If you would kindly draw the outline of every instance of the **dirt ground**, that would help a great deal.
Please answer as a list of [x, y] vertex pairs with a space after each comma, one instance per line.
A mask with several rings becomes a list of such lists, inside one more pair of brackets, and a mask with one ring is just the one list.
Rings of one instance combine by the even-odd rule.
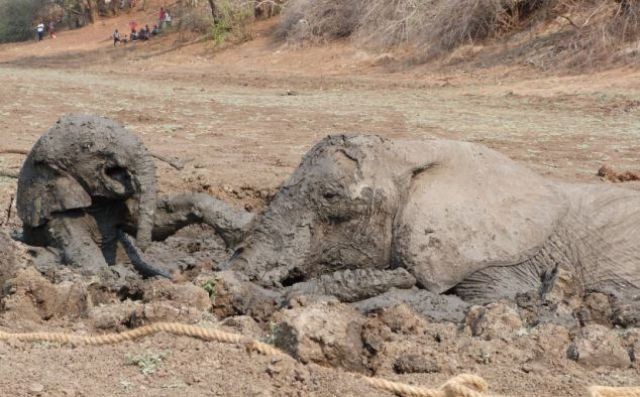
[[[114, 26], [125, 28], [127, 17], [105, 21], [77, 32], [62, 32], [55, 41], [0, 45], [0, 148], [27, 149], [64, 113], [91, 113], [118, 119], [140, 136], [152, 151], [190, 161], [182, 172], [159, 163], [160, 194], [194, 191], [206, 192], [251, 210], [258, 210], [314, 143], [330, 133], [373, 133], [395, 138], [444, 138], [483, 142], [553, 179], [602, 183], [595, 174], [603, 163], [618, 169], [640, 170], [637, 160], [640, 144], [640, 70], [628, 69], [578, 76], [542, 75], [532, 69], [451, 70], [424, 66], [405, 67], [392, 56], [383, 56], [342, 43], [324, 47], [301, 49], [283, 47], [269, 37], [274, 21], [257, 23], [252, 41], [217, 52], [211, 45], [175, 35], [113, 49], [109, 36]], [[119, 395], [174, 396], [384, 395], [339, 369], [246, 355], [242, 348], [162, 335], [140, 341], [101, 347], [60, 347], [46, 343], [0, 343], [0, 395], [102, 396]], [[401, 374], [380, 363], [378, 376], [432, 387], [460, 372], [474, 372], [486, 378], [495, 392], [515, 396], [584, 396], [587, 384], [634, 385], [640, 380], [637, 361], [625, 368], [608, 366], [589, 369], [558, 354], [546, 359], [516, 357], [531, 348], [514, 334], [482, 340], [494, 342], [483, 345], [475, 336], [446, 344], [448, 350], [425, 350], [438, 359], [438, 370]], [[38, 297], [37, 278], [26, 277], [24, 293], [32, 304], [26, 309], [3, 302], [0, 324], [6, 331], [53, 330], [88, 333], [127, 328], [120, 318], [100, 325], [95, 314], [85, 319], [63, 303], [52, 309]], [[141, 303], [127, 295], [118, 302], [94, 306], [93, 310], [143, 310], [145, 320], [176, 320], [215, 326], [219, 321], [206, 303], [200, 306], [190, 304], [190, 299], [169, 299], [169, 306], [155, 306], [152, 297]], [[15, 178], [0, 176], [0, 220], [6, 233], [20, 228], [14, 210], [6, 223], [6, 211], [17, 186]], [[249, 335], [268, 339], [268, 327], [242, 321], [228, 326]], [[0, 171], [18, 172], [21, 155], [0, 155]], [[19, 263], [28, 263], [23, 247], [16, 246]], [[387, 324], [397, 340], [403, 334]], [[149, 12], [138, 17], [151, 19]]]

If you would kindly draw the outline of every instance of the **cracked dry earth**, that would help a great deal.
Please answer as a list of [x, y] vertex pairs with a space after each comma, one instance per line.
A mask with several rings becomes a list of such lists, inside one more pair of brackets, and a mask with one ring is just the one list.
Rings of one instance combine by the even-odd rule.
[[[483, 142], [547, 176], [564, 180], [600, 182], [595, 174], [604, 162], [618, 169], [637, 169], [640, 126], [640, 80], [636, 71], [625, 70], [575, 77], [535, 76], [528, 70], [500, 70], [437, 72], [419, 69], [392, 73], [368, 65], [359, 50], [341, 46], [275, 53], [261, 38], [212, 56], [206, 47], [188, 46], [160, 56], [152, 56], [158, 44], [120, 52], [102, 49], [40, 54], [33, 44], [25, 44], [22, 58], [12, 48], [0, 46], [0, 147], [27, 149], [62, 113], [95, 113], [122, 121], [155, 152], [191, 160], [182, 172], [158, 163], [159, 194], [193, 191], [205, 192], [253, 211], [260, 210], [307, 150], [326, 134], [341, 132], [375, 133], [398, 139], [439, 137]], [[2, 284], [0, 326], [7, 331], [47, 330], [89, 334], [121, 330], [156, 321], [177, 321], [219, 327], [276, 344], [293, 353], [300, 362], [247, 355], [243, 348], [164, 335], [108, 347], [61, 347], [46, 343], [0, 343], [0, 395], [85, 396], [139, 395], [150, 396], [283, 396], [385, 395], [350, 376], [350, 370], [413, 384], [436, 386], [457, 373], [470, 372], [483, 376], [496, 394], [511, 396], [584, 396], [586, 385], [639, 385], [640, 330], [614, 328], [608, 297], [596, 294], [581, 302], [560, 289], [545, 303], [545, 316], [513, 301], [463, 309], [442, 319], [437, 298], [423, 311], [401, 304], [365, 313], [334, 301], [300, 301], [268, 318], [242, 316], [237, 313], [227, 285], [217, 279], [211, 269], [228, 255], [221, 241], [206, 227], [192, 226], [150, 249], [149, 256], [161, 265], [181, 267], [184, 277], [180, 282], [127, 280], [118, 282], [82, 279], [53, 282], [34, 269], [27, 249], [6, 237], [20, 226], [14, 210], [7, 222], [5, 211], [15, 190], [15, 179], [0, 176], [0, 218], [3, 224], [0, 236], [0, 277]], [[0, 169], [17, 172], [23, 159], [20, 155], [1, 155]], [[336, 60], [329, 67], [324, 58]]]

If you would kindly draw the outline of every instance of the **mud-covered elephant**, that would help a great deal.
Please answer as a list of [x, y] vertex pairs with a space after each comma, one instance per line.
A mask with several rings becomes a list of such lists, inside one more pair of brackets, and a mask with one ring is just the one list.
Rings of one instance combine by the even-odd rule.
[[[227, 205], [204, 194], [188, 194], [157, 200], [155, 167], [150, 154], [139, 139], [117, 122], [104, 118], [85, 115], [70, 115], [62, 118], [36, 142], [26, 159], [19, 175], [17, 195], [17, 209], [23, 224], [23, 238], [28, 244], [58, 248], [65, 263], [76, 266], [86, 273], [94, 274], [116, 261], [118, 242], [122, 244], [132, 263], [145, 276], [170, 276], [167, 272], [153, 267], [141, 258], [138, 248], [145, 250], [153, 239], [162, 239], [190, 223], [203, 222], [211, 224], [229, 244], [238, 239], [251, 216], [241, 211], [236, 211]], [[126, 233], [136, 235], [135, 243]]]
[[264, 212], [255, 221], [246, 238], [226, 264], [225, 268], [243, 273], [250, 279], [266, 287], [286, 287], [303, 292], [332, 294], [346, 300], [359, 300], [395, 287], [407, 288], [415, 284], [436, 293], [453, 292], [468, 300], [487, 301], [533, 290], [542, 291], [552, 285], [557, 273], [562, 269], [572, 275], [577, 287], [585, 291], [596, 290], [619, 295], [638, 294], [640, 286], [640, 251], [637, 246], [640, 229], [640, 192], [605, 185], [567, 184], [544, 179], [520, 164], [482, 145], [444, 140], [394, 141], [375, 136], [329, 136], [310, 150]]

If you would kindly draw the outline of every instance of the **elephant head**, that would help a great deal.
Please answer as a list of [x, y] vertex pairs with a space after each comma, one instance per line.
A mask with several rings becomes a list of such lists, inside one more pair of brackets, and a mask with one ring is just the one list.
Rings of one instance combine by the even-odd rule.
[[36, 143], [29, 154], [19, 176], [17, 196], [18, 212], [25, 225], [33, 228], [46, 224], [54, 213], [92, 207], [105, 201], [116, 200], [125, 201], [133, 217], [137, 219], [137, 244], [143, 249], [150, 244], [156, 202], [155, 167], [150, 155], [140, 140], [118, 123], [105, 118], [81, 115], [70, 115], [62, 118], [45, 134]]
[[435, 292], [444, 292], [473, 272], [488, 266], [505, 266], [526, 259], [546, 241], [563, 209], [562, 201], [552, 186], [526, 168], [483, 146], [453, 141], [392, 141], [375, 136], [329, 136], [311, 149], [290, 178], [281, 188], [264, 213], [257, 217], [245, 240], [226, 264], [227, 268], [247, 274], [254, 280], [266, 286], [286, 286], [320, 275], [344, 269], [389, 268], [404, 267], [414, 275], [420, 285]]

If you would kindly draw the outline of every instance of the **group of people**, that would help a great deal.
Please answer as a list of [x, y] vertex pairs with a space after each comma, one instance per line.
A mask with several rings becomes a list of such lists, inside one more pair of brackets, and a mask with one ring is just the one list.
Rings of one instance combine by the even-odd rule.
[[[36, 30], [38, 41], [42, 41], [44, 37], [45, 31], [45, 25], [43, 21], [42, 21], [36, 26]], [[55, 23], [54, 21], [50, 21], [48, 25], [48, 29], [50, 37], [53, 39], [57, 38], [56, 37], [55, 27]]]
[[138, 23], [134, 21], [129, 22], [130, 34], [128, 38], [126, 34], [122, 39], [117, 28], [112, 35], [113, 41], [114, 48], [119, 43], [125, 43], [131, 40], [139, 40], [144, 41], [148, 40], [153, 36], [157, 35], [166, 27], [170, 26], [172, 22], [172, 18], [168, 10], [166, 10], [161, 6], [158, 17], [158, 24], [155, 24], [151, 30], [148, 24], [138, 30]]

